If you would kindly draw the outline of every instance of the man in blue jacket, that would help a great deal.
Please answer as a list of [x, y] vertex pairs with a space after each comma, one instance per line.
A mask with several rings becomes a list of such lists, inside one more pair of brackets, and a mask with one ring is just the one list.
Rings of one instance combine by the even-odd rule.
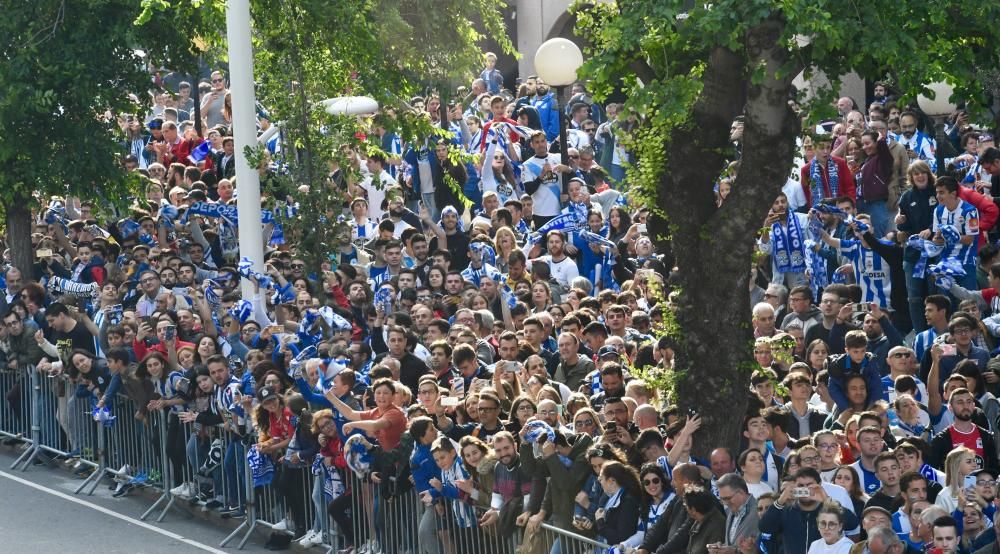
[[[812, 468], [802, 468], [795, 473], [794, 479], [783, 482], [781, 495], [763, 514], [759, 527], [761, 532], [773, 536], [781, 534], [784, 554], [801, 554], [808, 550], [811, 543], [821, 537], [817, 525], [818, 510], [824, 502], [837, 502], [829, 498], [823, 488], [818, 471]], [[842, 505], [844, 522], [842, 528], [851, 530], [859, 525], [859, 520], [853, 512]], [[808, 495], [796, 494], [808, 491]]]
[[558, 102], [554, 94], [550, 91], [549, 86], [539, 78], [536, 84], [536, 95], [532, 105], [537, 111], [541, 122], [542, 128], [545, 132], [547, 141], [551, 143], [559, 137], [559, 111]]

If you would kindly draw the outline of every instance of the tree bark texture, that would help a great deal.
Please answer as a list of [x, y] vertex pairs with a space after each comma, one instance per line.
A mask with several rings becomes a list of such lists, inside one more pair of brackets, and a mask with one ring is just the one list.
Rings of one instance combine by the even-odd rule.
[[21, 270], [25, 280], [31, 278], [32, 269], [34, 261], [34, 250], [31, 239], [32, 225], [32, 218], [29, 206], [30, 198], [20, 197], [9, 206], [5, 206], [7, 234], [11, 251], [13, 265]]
[[[703, 90], [694, 107], [690, 125], [674, 131], [664, 147], [668, 162], [658, 193], [658, 204], [664, 208], [668, 221], [656, 219], [650, 224], [656, 240], [667, 236], [679, 270], [674, 284], [681, 292], [675, 313], [679, 330], [675, 338], [676, 399], [682, 410], [693, 409], [702, 415], [703, 424], [694, 441], [694, 454], [707, 458], [711, 449], [719, 446], [738, 447], [747, 406], [750, 375], [753, 369], [749, 297], [749, 279], [756, 234], [770, 205], [785, 182], [798, 130], [798, 120], [787, 104], [792, 78], [777, 78], [775, 71], [784, 61], [785, 50], [777, 40], [784, 23], [769, 18], [746, 36], [746, 54], [738, 54], [720, 46], [711, 53], [703, 77]], [[732, 120], [741, 113], [746, 116], [740, 168], [729, 196], [721, 209], [715, 206], [713, 187], [732, 150], [728, 140]], [[768, 65], [764, 78], [752, 84], [747, 60]]]

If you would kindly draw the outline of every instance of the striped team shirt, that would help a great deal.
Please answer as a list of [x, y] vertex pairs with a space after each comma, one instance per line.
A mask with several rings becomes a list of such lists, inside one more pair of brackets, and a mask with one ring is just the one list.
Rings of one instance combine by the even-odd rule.
[[864, 246], [859, 240], [847, 239], [841, 239], [840, 253], [849, 260], [854, 268], [855, 279], [862, 290], [862, 301], [868, 303], [875, 303], [882, 309], [888, 308], [891, 290], [891, 283], [888, 263], [874, 251]]
[[[978, 211], [973, 205], [961, 199], [958, 205], [954, 210], [948, 210], [943, 204], [939, 204], [934, 210], [932, 231], [936, 233], [945, 226], [953, 227], [962, 236], [971, 235], [978, 239], [979, 231], [979, 216]], [[978, 240], [973, 240], [970, 244], [966, 245], [959, 242], [954, 245], [950, 251], [942, 253], [942, 258], [955, 257], [964, 265], [975, 265], [978, 248]]]
[[[458, 527], [461, 528], [473, 528], [478, 526], [478, 520], [475, 510], [473, 506], [457, 498], [453, 498], [449, 510], [452, 514]], [[457, 480], [468, 480], [471, 478], [468, 472], [465, 468], [460, 457], [456, 456], [455, 460], [451, 467], [443, 470], [441, 479], [446, 491], [451, 490], [454, 494], [458, 491], [456, 483]]]

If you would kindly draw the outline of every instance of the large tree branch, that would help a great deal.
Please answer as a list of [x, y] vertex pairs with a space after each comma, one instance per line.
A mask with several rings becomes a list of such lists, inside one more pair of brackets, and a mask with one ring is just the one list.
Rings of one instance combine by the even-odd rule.
[[658, 76], [651, 66], [644, 59], [633, 59], [629, 64], [629, 68], [634, 72], [637, 77], [642, 83], [647, 84], [652, 83]]
[[751, 240], [748, 231], [761, 222], [767, 209], [786, 181], [794, 152], [795, 138], [799, 130], [799, 121], [787, 103], [791, 91], [793, 75], [779, 75], [779, 71], [788, 61], [790, 53], [780, 42], [785, 23], [779, 16], [772, 16], [749, 30], [746, 39], [749, 61], [761, 66], [760, 78], [748, 88], [742, 157], [739, 172], [731, 193], [723, 207], [715, 216], [715, 224], [724, 243], [733, 244], [746, 243]]
[[[712, 185], [721, 172], [728, 157], [730, 124], [743, 109], [746, 74], [742, 56], [720, 45], [709, 53], [708, 63], [702, 77], [703, 88], [693, 108], [691, 121], [671, 134], [667, 147], [670, 174], [664, 178], [659, 197], [659, 205], [664, 207], [671, 222], [677, 225], [699, 229], [708, 222], [716, 210]], [[679, 249], [692, 255], [701, 249], [701, 235], [696, 232], [673, 236], [675, 241], [684, 242]]]

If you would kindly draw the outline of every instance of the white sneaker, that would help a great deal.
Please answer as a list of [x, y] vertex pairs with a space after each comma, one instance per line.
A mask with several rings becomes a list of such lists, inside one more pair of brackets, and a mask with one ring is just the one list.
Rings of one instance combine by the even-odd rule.
[[186, 482], [178, 486], [170, 489], [170, 494], [181, 498], [192, 498], [196, 493], [196, 488], [194, 483]]
[[305, 536], [299, 539], [298, 543], [301, 547], [305, 548], [309, 548], [317, 545], [322, 544], [322, 533], [314, 530], [310, 530]]
[[287, 517], [276, 524], [273, 525], [272, 528], [273, 531], [288, 531], [288, 522]]

